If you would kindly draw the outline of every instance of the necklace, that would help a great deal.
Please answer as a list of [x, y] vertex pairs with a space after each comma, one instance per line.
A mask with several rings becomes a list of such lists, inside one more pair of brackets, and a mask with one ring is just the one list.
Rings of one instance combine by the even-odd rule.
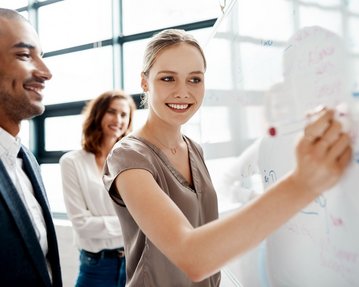
[[156, 137], [152, 135], [156, 140], [161, 145], [165, 148], [169, 150], [170, 150], [170, 151], [172, 155], [176, 155], [177, 151], [177, 146], [180, 144], [176, 144], [176, 146], [172, 147], [170, 147], [164, 144]]
[[[145, 133], [147, 136], [147, 138], [152, 138], [164, 148], [170, 151], [173, 156], [177, 154], [177, 148], [180, 147], [181, 141], [179, 140], [174, 147], [169, 147], [171, 146], [166, 145], [157, 137], [155, 132], [153, 132], [151, 127], [149, 126], [148, 125], [145, 129]], [[180, 133], [180, 138], [183, 142], [183, 137]]]

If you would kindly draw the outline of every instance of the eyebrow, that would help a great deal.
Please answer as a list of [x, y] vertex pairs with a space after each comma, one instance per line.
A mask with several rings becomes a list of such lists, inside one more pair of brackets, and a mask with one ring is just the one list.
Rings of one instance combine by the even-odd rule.
[[[25, 48], [31, 50], [35, 50], [35, 46], [24, 42], [18, 42], [20, 43], [16, 43], [15, 46], [14, 44], [12, 48]], [[44, 53], [41, 50], [40, 54], [42, 57]]]
[[195, 71], [191, 72], [191, 74], [204, 74], [204, 72], [202, 71]]
[[[163, 71], [159, 71], [158, 74], [163, 74], [161, 73], [170, 74], [177, 74], [177, 72], [169, 70], [161, 70]], [[200, 71], [193, 71], [189, 73], [191, 74], [204, 74], [204, 72], [199, 70]]]

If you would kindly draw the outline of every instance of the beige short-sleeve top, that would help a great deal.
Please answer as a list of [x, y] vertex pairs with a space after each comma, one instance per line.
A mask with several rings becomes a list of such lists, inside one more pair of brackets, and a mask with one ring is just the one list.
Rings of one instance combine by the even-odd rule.
[[203, 158], [203, 153], [200, 146], [188, 138], [184, 136], [188, 149], [193, 182], [192, 187], [170, 163], [165, 154], [159, 149], [144, 139], [132, 136], [128, 136], [117, 143], [108, 157], [103, 178], [105, 185], [115, 203], [115, 208], [121, 223], [124, 239], [126, 258], [127, 286], [150, 287], [169, 287], [173, 286], [184, 287], [188, 286], [199, 287], [219, 286], [220, 280], [220, 272], [200, 282], [194, 283], [152, 244], [133, 219], [115, 188], [114, 179], [123, 171], [131, 169], [144, 169], [150, 172], [160, 187], [179, 207], [193, 226], [197, 227], [218, 218], [218, 212], [217, 197]]

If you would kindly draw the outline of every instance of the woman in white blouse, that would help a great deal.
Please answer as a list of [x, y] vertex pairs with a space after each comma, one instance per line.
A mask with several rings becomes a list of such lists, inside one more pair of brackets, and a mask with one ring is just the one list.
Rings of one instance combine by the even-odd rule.
[[124, 286], [126, 281], [125, 260], [123, 249], [123, 236], [118, 218], [114, 210], [112, 201], [104, 187], [102, 180], [103, 166], [108, 154], [115, 143], [132, 130], [132, 120], [135, 109], [135, 105], [131, 97], [120, 90], [106, 92], [90, 102], [84, 109], [85, 117], [82, 132], [82, 149], [66, 153], [60, 160], [64, 199], [68, 216], [73, 226], [75, 243], [80, 251], [80, 266], [76, 286], [96, 287], [101, 286], [115, 287]]

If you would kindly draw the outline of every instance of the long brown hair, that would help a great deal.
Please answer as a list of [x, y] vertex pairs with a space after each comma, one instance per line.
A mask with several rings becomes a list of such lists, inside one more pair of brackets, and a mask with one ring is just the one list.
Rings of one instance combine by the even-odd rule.
[[129, 123], [125, 134], [121, 136], [118, 140], [131, 132], [133, 128], [133, 117], [136, 107], [132, 97], [121, 90], [112, 90], [104, 93], [99, 96], [95, 99], [88, 102], [84, 108], [83, 113], [85, 118], [83, 123], [82, 132], [82, 145], [83, 149], [89, 152], [96, 154], [100, 154], [100, 149], [103, 138], [103, 133], [101, 125], [102, 120], [105, 114], [113, 100], [118, 99], [122, 99], [127, 101], [130, 108]]

